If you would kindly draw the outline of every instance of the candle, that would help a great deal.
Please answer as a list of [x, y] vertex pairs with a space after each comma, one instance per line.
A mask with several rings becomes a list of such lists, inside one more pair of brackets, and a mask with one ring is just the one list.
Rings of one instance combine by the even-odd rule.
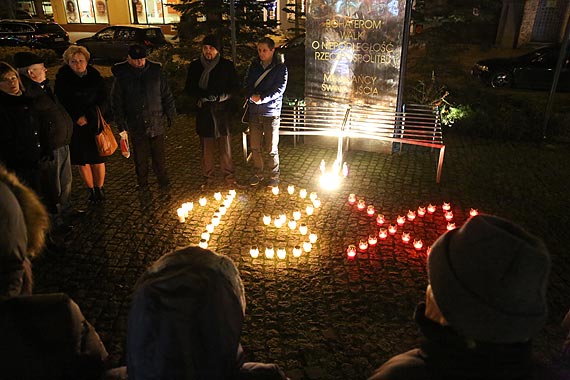
[[277, 251], [277, 257], [282, 260], [286, 258], [286, 251], [284, 247], [279, 247]]
[[368, 238], [368, 241], [369, 245], [376, 245], [377, 243], [377, 238], [375, 234], [370, 234]]
[[274, 224], [276, 228], [280, 228], [282, 227], [284, 223], [282, 219], [278, 218], [275, 218], [274, 220]]
[[310, 252], [312, 248], [312, 243], [308, 241], [304, 241], [306, 242], [303, 242], [303, 250], [306, 252]]
[[384, 239], [388, 236], [388, 232], [386, 228], [380, 228], [379, 232], [378, 234], [380, 239]]
[[179, 222], [183, 223], [185, 222], [185, 218], [186, 210], [183, 208], [179, 208], [177, 209], [177, 213], [179, 221]]
[[206, 231], [210, 233], [212, 233], [214, 230], [214, 225], [210, 223], [209, 222], [206, 226]]
[[348, 166], [346, 162], [344, 162], [342, 166], [342, 173], [343, 177], [347, 177], [349, 173], [349, 171]]
[[367, 213], [369, 216], [373, 216], [375, 213], [375, 209], [373, 205], [368, 205], [367, 209]]
[[450, 203], [448, 203], [444, 202], [442, 206], [442, 209], [445, 211], [449, 211], [451, 208]]
[[410, 233], [404, 232], [403, 231], [401, 239], [404, 243], [408, 243], [410, 240]]
[[348, 258], [354, 258], [356, 255], [356, 246], [351, 244], [347, 248], [347, 254]]
[[189, 212], [192, 211], [193, 207], [193, 202], [186, 202], [184, 203], [183, 203], [182, 207], [185, 211], [185, 217], [187, 217], [189, 216]]
[[297, 224], [295, 220], [289, 220], [288, 222], [288, 226], [290, 230], [295, 230], [296, 226], [296, 224]]
[[324, 174], [326, 169], [326, 165], [324, 159], [320, 162], [319, 168], [322, 174]]
[[450, 222], [446, 225], [448, 226], [446, 227], [448, 231], [454, 230], [456, 228], [456, 224], [452, 222]]
[[279, 187], [277, 186], [273, 186], [272, 189], [273, 190], [271, 190], [274, 195], [278, 195], [279, 193]]
[[300, 188], [299, 193], [300, 198], [305, 199], [307, 195], [307, 190], [305, 189], [301, 189]]
[[397, 231], [397, 226], [393, 224], [390, 224], [389, 228], [388, 226], [388, 231], [390, 235], [394, 235]]
[[359, 249], [363, 251], [365, 251], [368, 247], [368, 241], [364, 239], [361, 239], [359, 242]]
[[225, 205], [221, 205], [219, 209], [220, 215], [224, 216], [227, 212], [227, 207]]
[[314, 244], [315, 242], [316, 244], [317, 238], [318, 240], [317, 234], [313, 233], [310, 233], [309, 236], [309, 241]]
[[199, 245], [200, 248], [206, 249], [208, 247], [208, 243], [205, 239], [201, 239], [198, 245]]
[[310, 205], [309, 205], [307, 206], [306, 207], [306, 214], [310, 216], [311, 215], [312, 215], [314, 211], [314, 207]]
[[232, 198], [236, 196], [236, 190], [232, 189], [231, 188], [228, 192], [229, 194]]
[[292, 195], [293, 193], [294, 195], [295, 190], [295, 186], [293, 185], [288, 185], [287, 190], [288, 194]]
[[216, 215], [215, 214], [212, 218], [212, 221], [211, 221], [214, 226], [218, 226], [220, 223], [220, 217]]
[[214, 198], [216, 201], [220, 201], [222, 198], [222, 194], [219, 192], [215, 192], [214, 194]]
[[205, 197], [201, 197], [200, 199], [199, 197], [199, 202], [200, 206], [205, 206], [207, 202], [207, 199]]
[[398, 226], [403, 226], [405, 224], [405, 220], [406, 220], [404, 216], [398, 216], [397, 218], [397, 222]]
[[429, 214], [433, 214], [436, 210], [436, 206], [435, 206], [431, 204], [429, 204], [427, 208], [427, 210]]
[[420, 218], [421, 217], [425, 216], [426, 212], [426, 208], [421, 206], [419, 208], [418, 206], [417, 214]]
[[293, 256], [297, 258], [301, 256], [302, 252], [302, 249], [300, 245], [295, 245], [292, 251], [293, 255]]
[[471, 208], [470, 211], [470, 213], [469, 213], [471, 217], [475, 216], [479, 214], [477, 209], [475, 209]]
[[250, 256], [253, 258], [257, 258], [259, 255], [259, 250], [257, 245], [252, 245], [250, 249]]
[[286, 214], [281, 214], [280, 213], [279, 218], [284, 224], [287, 220]]
[[451, 221], [453, 218], [453, 212], [451, 211], [446, 211], [444, 216], [447, 221]]
[[416, 217], [416, 215], [415, 211], [409, 210], [407, 214], [407, 218], [409, 221], [413, 221]]
[[317, 199], [318, 196], [316, 192], [311, 192], [309, 196], [309, 199], [312, 201], [316, 199]]
[[305, 223], [301, 223], [299, 227], [299, 231], [301, 234], [302, 235], [306, 235], [308, 231], [308, 228], [306, 224]]
[[210, 237], [210, 233], [207, 231], [203, 231], [201, 235], [201, 239], [203, 239], [207, 241], [209, 241]]
[[297, 221], [298, 220], [301, 218], [301, 212], [297, 210], [293, 212], [293, 219]]
[[267, 226], [268, 225], [271, 223], [271, 219], [270, 215], [264, 215], [262, 221], [263, 219], [263, 224]]
[[383, 225], [385, 222], [385, 218], [383, 214], [378, 214], [376, 220], [376, 224], [379, 226]]
[[318, 199], [315, 199], [312, 201], [313, 205], [315, 208], [319, 208], [321, 205], [321, 200], [317, 198]]
[[423, 243], [421, 239], [415, 239], [413, 243], [414, 248], [417, 250], [418, 250], [422, 249], [423, 245]]
[[357, 208], [360, 210], [364, 210], [366, 208], [366, 204], [364, 199], [359, 199], [361, 200], [358, 200]]
[[273, 258], [275, 254], [274, 250], [273, 245], [269, 244], [271, 245], [266, 246], [265, 251], [265, 257], [269, 259]]
[[348, 201], [351, 205], [355, 203], [356, 201], [356, 194], [352, 193], [350, 193], [348, 197]]

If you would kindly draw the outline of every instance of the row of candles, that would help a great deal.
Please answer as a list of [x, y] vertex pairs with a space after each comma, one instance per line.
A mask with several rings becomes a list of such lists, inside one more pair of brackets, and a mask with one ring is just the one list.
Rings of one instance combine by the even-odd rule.
[[[318, 238], [317, 234], [311, 233], [308, 238], [308, 240], [296, 245], [291, 249], [291, 253], [295, 258], [299, 258], [303, 252], [307, 253], [311, 251]], [[287, 249], [281, 246], [277, 248], [277, 252], [272, 244], [269, 244], [265, 247], [264, 254], [267, 259], [273, 259], [276, 255], [278, 259], [285, 259], [287, 256]], [[258, 258], [260, 255], [260, 248], [256, 245], [251, 245], [249, 253], [252, 258]]]

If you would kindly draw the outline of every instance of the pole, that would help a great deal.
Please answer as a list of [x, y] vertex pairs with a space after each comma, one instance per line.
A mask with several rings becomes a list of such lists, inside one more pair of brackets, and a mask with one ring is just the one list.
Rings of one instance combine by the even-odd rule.
[[570, 13], [567, 21], [564, 39], [561, 45], [558, 59], [550, 92], [545, 113], [543, 128], [543, 139], [546, 139], [547, 130], [553, 103], [554, 97], [556, 90], [562, 67], [566, 60], [569, 42], [570, 40]]
[[231, 36], [232, 58], [234, 65], [237, 61], [237, 50], [236, 46], [237, 42], [236, 32], [235, 13], [235, 0], [230, 0], [230, 22]]

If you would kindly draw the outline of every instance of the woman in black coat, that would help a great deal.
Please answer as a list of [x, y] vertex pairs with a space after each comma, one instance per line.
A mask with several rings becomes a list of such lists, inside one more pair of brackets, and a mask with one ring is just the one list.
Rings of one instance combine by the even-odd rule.
[[105, 197], [103, 189], [105, 177], [105, 158], [99, 155], [95, 141], [95, 136], [98, 132], [98, 124], [97, 107], [105, 114], [107, 95], [106, 87], [103, 78], [97, 70], [88, 64], [90, 53], [83, 46], [71, 46], [64, 52], [63, 57], [65, 64], [58, 70], [55, 83], [55, 93], [70, 115], [74, 123], [74, 129], [70, 147], [71, 164], [78, 166], [80, 174], [89, 191], [89, 202], [96, 203], [104, 201]]

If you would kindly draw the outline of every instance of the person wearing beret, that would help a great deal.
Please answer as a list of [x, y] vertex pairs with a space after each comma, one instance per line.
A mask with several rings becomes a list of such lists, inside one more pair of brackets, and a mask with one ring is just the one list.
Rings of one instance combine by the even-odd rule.
[[549, 380], [562, 379], [561, 375], [534, 358], [532, 354], [532, 340], [541, 332], [547, 316], [547, 305], [546, 292], [551, 263], [549, 252], [543, 242], [512, 222], [492, 215], [477, 215], [468, 220], [461, 228], [449, 231], [439, 237], [432, 246], [428, 259], [428, 283], [425, 302], [418, 305], [415, 312], [415, 319], [424, 338], [420, 347], [396, 356], [387, 361], [370, 376], [369, 380]]

